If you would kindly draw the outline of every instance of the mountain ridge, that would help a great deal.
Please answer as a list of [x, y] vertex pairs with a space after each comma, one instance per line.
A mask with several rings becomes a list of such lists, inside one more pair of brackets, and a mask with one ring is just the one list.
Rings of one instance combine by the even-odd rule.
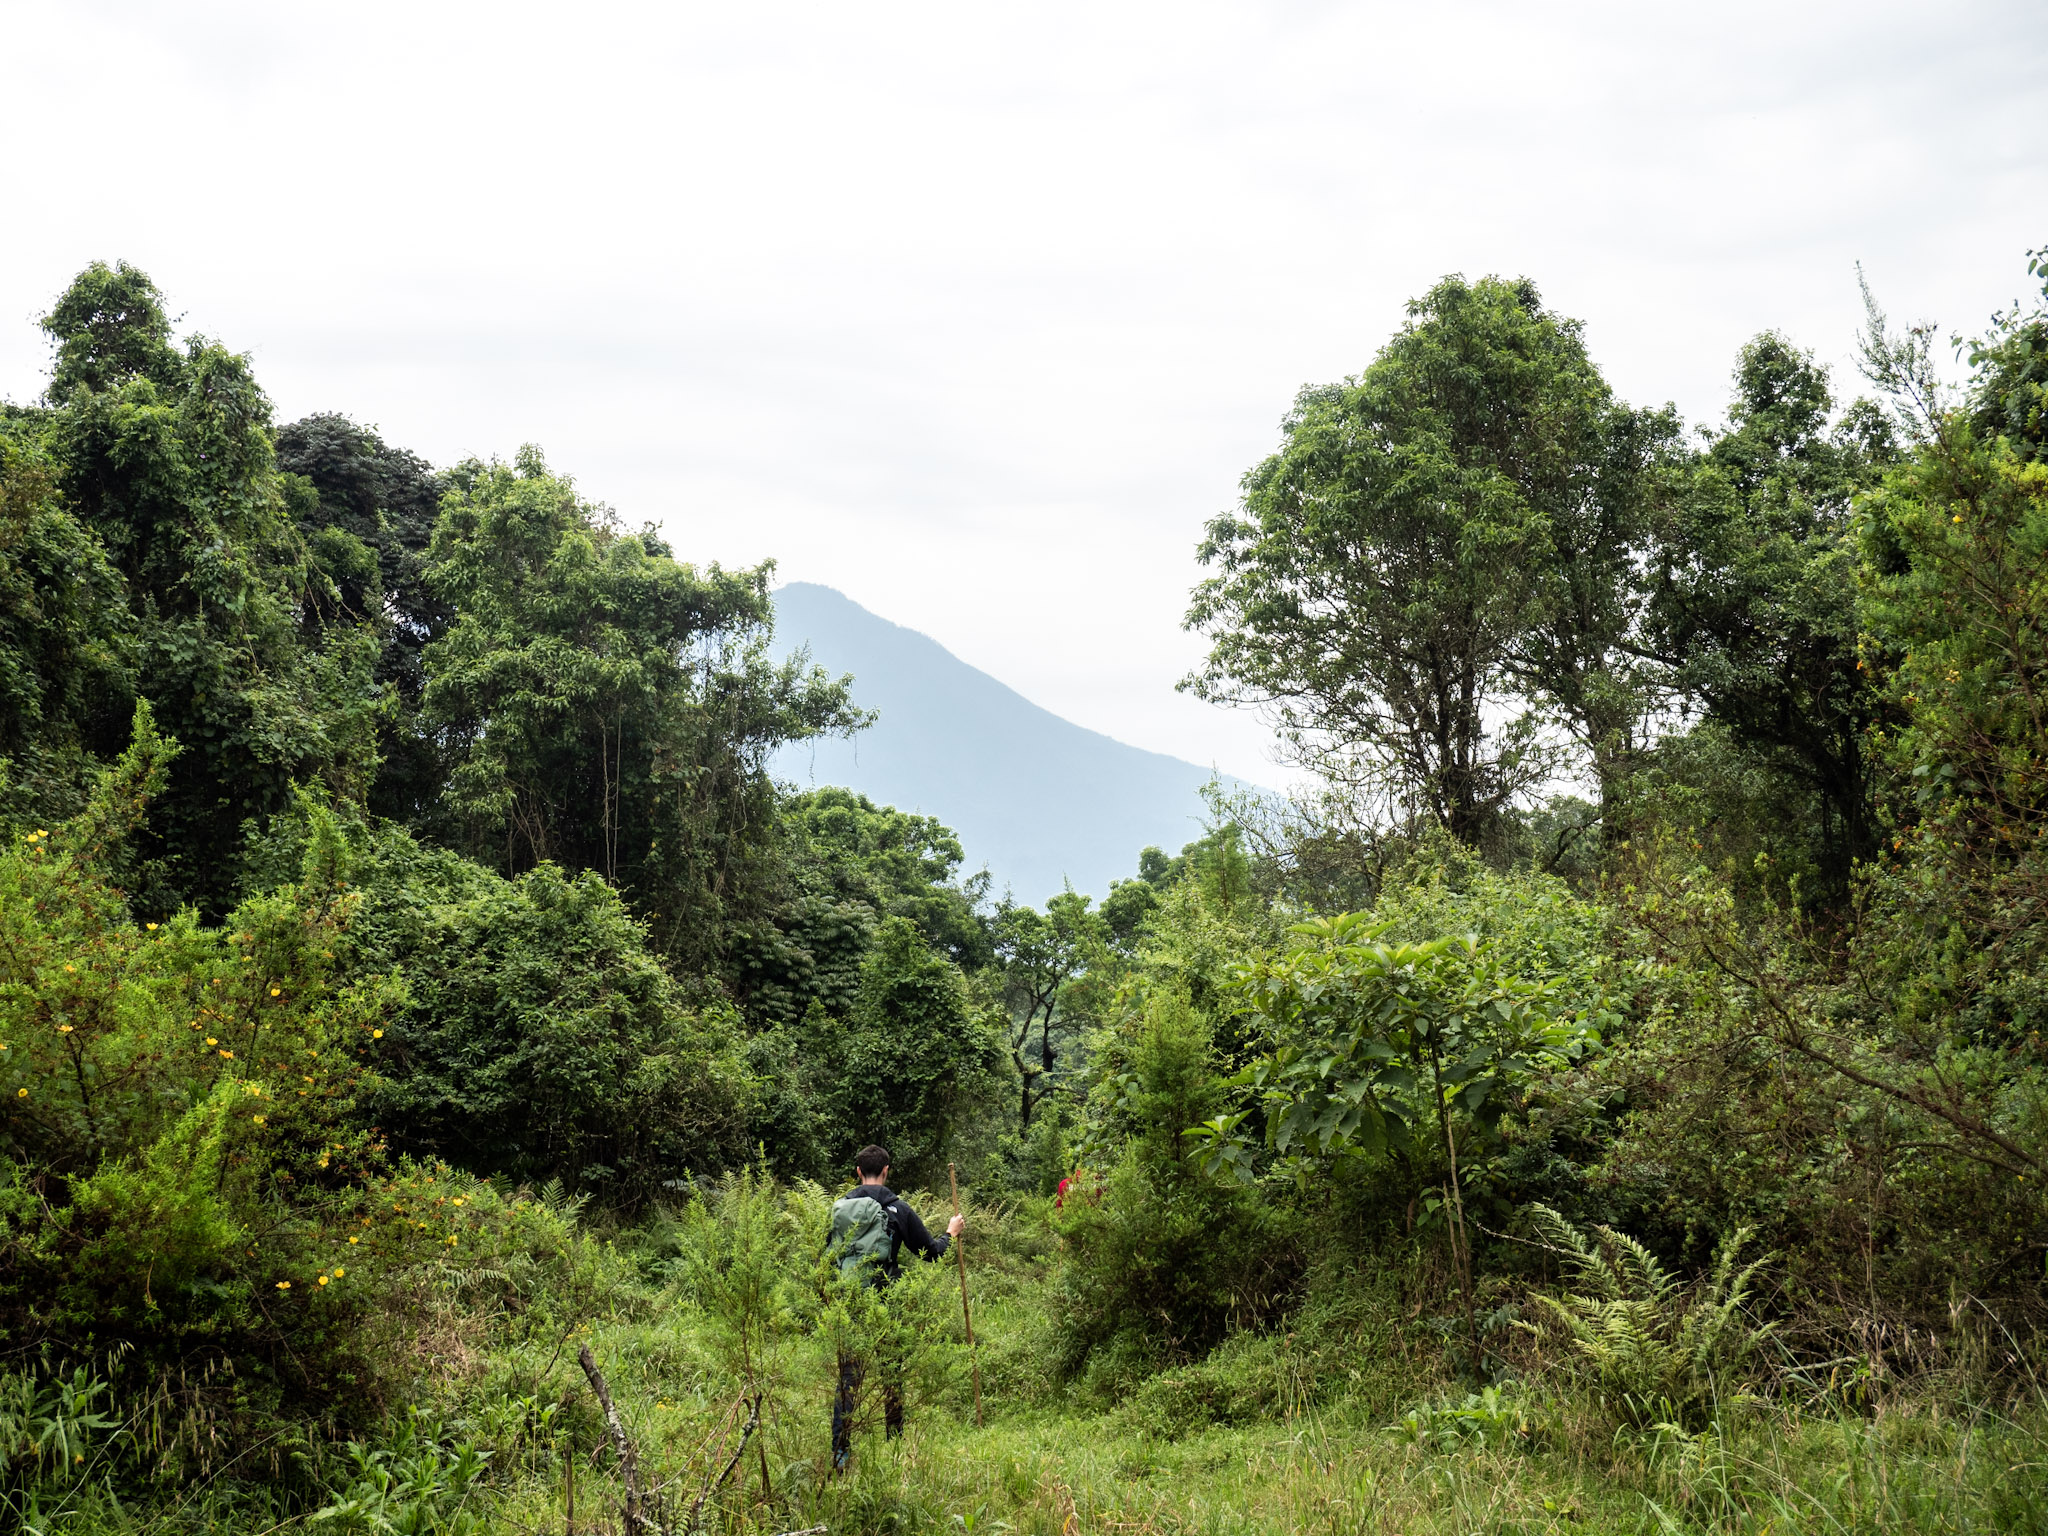
[[995, 890], [1037, 903], [1070, 884], [1099, 899], [1113, 880], [1135, 876], [1138, 854], [1148, 844], [1175, 850], [1202, 833], [1200, 788], [1214, 779], [1234, 788], [1237, 781], [1181, 759], [1130, 745], [1065, 719], [960, 659], [928, 635], [874, 614], [835, 589], [811, 582], [791, 582], [775, 590], [776, 646], [782, 656], [808, 645], [814, 661], [831, 673], [852, 673], [854, 702], [880, 712], [877, 724], [849, 739], [827, 739], [787, 745], [770, 762], [776, 776], [805, 786], [844, 785], [883, 803], [937, 818], [960, 835], [968, 869], [989, 868]]

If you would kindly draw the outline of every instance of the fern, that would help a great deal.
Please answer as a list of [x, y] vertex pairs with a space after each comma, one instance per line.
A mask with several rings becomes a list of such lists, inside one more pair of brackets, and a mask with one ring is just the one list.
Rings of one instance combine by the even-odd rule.
[[542, 1206], [565, 1222], [574, 1224], [592, 1196], [587, 1191], [569, 1195], [560, 1177], [550, 1177], [538, 1191], [536, 1197]]
[[1618, 1417], [1640, 1427], [1664, 1421], [1691, 1425], [1709, 1417], [1717, 1397], [1744, 1380], [1759, 1346], [1776, 1326], [1755, 1324], [1744, 1310], [1764, 1258], [1739, 1264], [1754, 1229], [1743, 1226], [1722, 1240], [1710, 1275], [1696, 1287], [1686, 1286], [1637, 1239], [1602, 1224], [1581, 1231], [1548, 1206], [1531, 1207], [1537, 1229], [1573, 1270], [1576, 1289], [1562, 1296], [1539, 1295], [1538, 1302], [1570, 1337], [1575, 1355]]

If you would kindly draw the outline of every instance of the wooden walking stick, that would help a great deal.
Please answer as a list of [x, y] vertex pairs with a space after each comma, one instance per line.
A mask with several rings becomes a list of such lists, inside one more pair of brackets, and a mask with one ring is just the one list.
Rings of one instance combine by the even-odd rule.
[[[964, 1233], [954, 1240], [958, 1260], [965, 1330], [971, 1353], [977, 1428], [983, 1425], [978, 1350], [972, 1326], [965, 1261]], [[955, 1216], [961, 1215], [955, 1164], [949, 1163], [949, 1180]]]

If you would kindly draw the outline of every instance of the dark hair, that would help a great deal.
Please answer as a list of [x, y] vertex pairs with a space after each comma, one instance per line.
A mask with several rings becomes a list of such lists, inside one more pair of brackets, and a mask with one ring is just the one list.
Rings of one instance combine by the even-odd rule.
[[878, 1177], [887, 1172], [891, 1165], [890, 1155], [886, 1149], [878, 1145], [871, 1144], [859, 1150], [854, 1159], [854, 1167], [863, 1177]]

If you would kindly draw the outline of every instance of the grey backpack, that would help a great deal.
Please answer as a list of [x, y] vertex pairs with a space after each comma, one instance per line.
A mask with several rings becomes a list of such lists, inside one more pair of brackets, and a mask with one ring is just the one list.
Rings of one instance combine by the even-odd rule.
[[842, 1274], [860, 1274], [867, 1285], [878, 1286], [887, 1279], [887, 1269], [895, 1257], [897, 1237], [892, 1211], [880, 1202], [865, 1196], [852, 1195], [836, 1200], [831, 1212], [830, 1249]]

